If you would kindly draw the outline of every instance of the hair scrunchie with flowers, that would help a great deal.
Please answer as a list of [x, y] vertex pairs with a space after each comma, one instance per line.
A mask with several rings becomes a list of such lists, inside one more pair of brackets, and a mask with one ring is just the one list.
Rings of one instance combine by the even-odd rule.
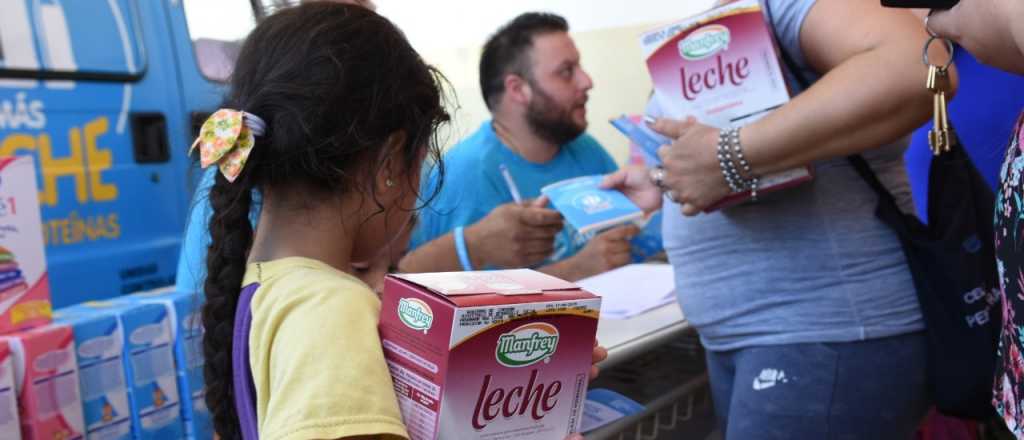
[[261, 118], [248, 112], [230, 109], [221, 109], [214, 113], [205, 121], [200, 130], [199, 135], [189, 150], [190, 156], [195, 149], [199, 148], [201, 168], [205, 169], [211, 165], [217, 164], [221, 172], [229, 182], [234, 182], [242, 171], [255, 144], [255, 137], [264, 135], [266, 131], [266, 124]]

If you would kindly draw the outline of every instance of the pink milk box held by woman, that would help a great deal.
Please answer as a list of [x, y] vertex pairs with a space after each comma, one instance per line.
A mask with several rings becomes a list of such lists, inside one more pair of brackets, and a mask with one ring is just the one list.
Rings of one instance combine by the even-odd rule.
[[[666, 116], [679, 119], [694, 116], [699, 122], [723, 129], [746, 125], [756, 121], [789, 101], [790, 96], [772, 33], [759, 0], [740, 0], [650, 31], [641, 36], [641, 47], [655, 88], [654, 103], [659, 113], [652, 116]], [[764, 193], [794, 186], [812, 179], [810, 170], [804, 167], [761, 177], [758, 193]], [[711, 207], [710, 211], [745, 201], [752, 196], [748, 191], [734, 194]]]
[[601, 299], [568, 282], [524, 268], [520, 270], [393, 275], [386, 279], [379, 326], [380, 334], [403, 417], [412, 440], [459, 439], [489, 439], [560, 440], [580, 428]]

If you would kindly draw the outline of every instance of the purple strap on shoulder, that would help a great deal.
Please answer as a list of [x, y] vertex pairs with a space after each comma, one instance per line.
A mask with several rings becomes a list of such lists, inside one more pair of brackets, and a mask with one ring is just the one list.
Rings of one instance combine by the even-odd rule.
[[258, 440], [258, 425], [256, 409], [256, 396], [250, 363], [249, 338], [252, 318], [250, 304], [260, 283], [253, 283], [243, 288], [237, 306], [233, 330], [232, 353], [234, 400], [236, 411], [239, 418], [243, 440]]

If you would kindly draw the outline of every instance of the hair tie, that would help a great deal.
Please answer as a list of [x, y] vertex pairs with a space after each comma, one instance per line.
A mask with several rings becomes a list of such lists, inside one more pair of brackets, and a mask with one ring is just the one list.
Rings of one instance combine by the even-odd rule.
[[189, 154], [198, 147], [200, 154], [201, 167], [205, 169], [211, 165], [217, 164], [221, 172], [229, 182], [233, 182], [242, 171], [254, 145], [256, 136], [263, 136], [266, 132], [266, 123], [259, 117], [248, 112], [230, 109], [220, 109], [209, 117], [201, 127], [199, 135], [189, 150]]

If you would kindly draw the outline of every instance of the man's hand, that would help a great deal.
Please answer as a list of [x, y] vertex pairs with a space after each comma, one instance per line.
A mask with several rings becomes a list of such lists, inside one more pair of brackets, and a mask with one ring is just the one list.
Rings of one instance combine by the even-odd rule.
[[545, 207], [548, 198], [542, 197], [537, 200], [523, 205], [512, 203], [500, 205], [480, 221], [465, 230], [467, 245], [474, 267], [481, 268], [494, 266], [504, 268], [518, 268], [529, 267], [540, 263], [550, 257], [554, 249], [554, 238], [563, 228], [563, 217], [556, 211]]
[[583, 249], [577, 254], [565, 261], [569, 265], [567, 269], [570, 274], [570, 282], [596, 275], [628, 264], [631, 260], [631, 247], [630, 240], [639, 233], [639, 229], [634, 225], [626, 225], [614, 228], [601, 233], [591, 239]]

